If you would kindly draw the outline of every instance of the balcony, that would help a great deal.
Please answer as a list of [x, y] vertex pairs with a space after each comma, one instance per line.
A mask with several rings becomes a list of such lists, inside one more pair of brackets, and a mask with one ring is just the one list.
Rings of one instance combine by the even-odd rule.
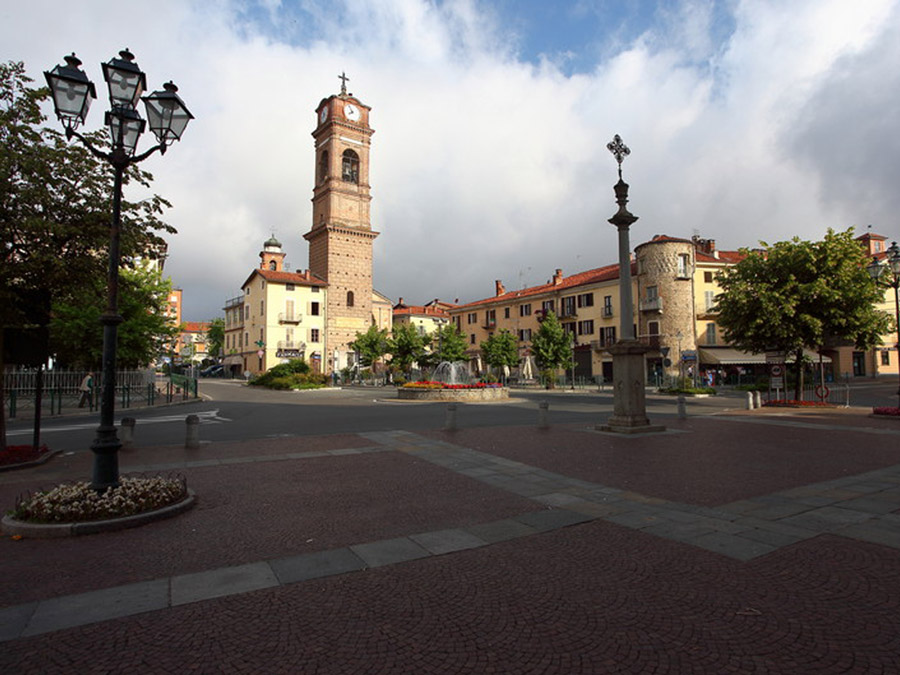
[[299, 358], [303, 356], [307, 346], [305, 342], [288, 340], [277, 341], [276, 357], [281, 358]]
[[225, 305], [225, 309], [229, 309], [238, 306], [243, 305], [244, 299], [244, 295], [227, 300]]
[[302, 315], [291, 312], [280, 312], [278, 317], [279, 324], [293, 324], [295, 325], [301, 323], [302, 319]]
[[639, 337], [639, 341], [643, 344], [650, 348], [655, 350], [659, 350], [661, 345], [660, 334], [650, 334], [648, 335], [643, 335]]
[[609, 305], [602, 308], [602, 318], [610, 318], [614, 316], [613, 306]]
[[484, 329], [491, 330], [496, 329], [496, 319], [486, 319], [483, 324], [482, 326]]
[[657, 297], [653, 298], [643, 299], [639, 302], [640, 311], [645, 312], [657, 312], [662, 313], [663, 309], [663, 301], [662, 297]]

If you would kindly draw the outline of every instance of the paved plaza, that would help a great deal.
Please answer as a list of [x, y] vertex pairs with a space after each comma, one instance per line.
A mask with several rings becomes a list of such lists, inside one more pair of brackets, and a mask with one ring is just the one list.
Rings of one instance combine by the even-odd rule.
[[[900, 673], [900, 423], [869, 417], [863, 408], [825, 411], [749, 411], [662, 421], [669, 429], [661, 434], [621, 438], [584, 425], [518, 426], [303, 436], [203, 445], [198, 451], [174, 447], [141, 447], [121, 453], [121, 472], [181, 473], [199, 498], [196, 508], [176, 518], [125, 531], [54, 540], [0, 538], [5, 583], [0, 584], [0, 671], [6, 673], [277, 672], [300, 673]], [[9, 506], [22, 491], [90, 475], [90, 452], [56, 457], [41, 467], [0, 474], [0, 499]]]

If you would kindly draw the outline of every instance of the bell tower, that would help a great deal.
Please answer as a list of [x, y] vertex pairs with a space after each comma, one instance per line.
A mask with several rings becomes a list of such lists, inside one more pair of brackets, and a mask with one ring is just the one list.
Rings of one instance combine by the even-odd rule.
[[315, 183], [313, 191], [313, 220], [311, 229], [303, 236], [309, 243], [309, 270], [315, 275], [328, 282], [325, 316], [326, 330], [324, 363], [329, 363], [334, 354], [339, 353], [339, 363], [348, 364], [349, 343], [355, 340], [357, 333], [364, 333], [373, 322], [372, 251], [374, 239], [379, 235], [371, 229], [370, 208], [369, 162], [371, 137], [374, 132], [369, 125], [370, 108], [346, 90], [347, 77], [342, 73], [340, 93], [323, 99], [316, 108], [317, 125], [312, 135], [315, 140]]

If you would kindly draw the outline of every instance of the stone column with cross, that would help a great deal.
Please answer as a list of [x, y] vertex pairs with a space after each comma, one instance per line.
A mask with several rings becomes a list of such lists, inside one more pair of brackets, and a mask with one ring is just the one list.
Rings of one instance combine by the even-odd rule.
[[619, 179], [614, 189], [619, 210], [607, 221], [617, 227], [619, 255], [620, 327], [620, 340], [607, 349], [613, 358], [614, 410], [606, 424], [597, 425], [597, 430], [628, 434], [656, 432], [665, 431], [665, 426], [651, 424], [646, 413], [645, 381], [646, 377], [645, 355], [649, 348], [635, 339], [634, 325], [629, 227], [639, 219], [626, 209], [629, 185], [622, 179], [622, 162], [631, 152], [617, 133], [607, 147], [617, 160]]

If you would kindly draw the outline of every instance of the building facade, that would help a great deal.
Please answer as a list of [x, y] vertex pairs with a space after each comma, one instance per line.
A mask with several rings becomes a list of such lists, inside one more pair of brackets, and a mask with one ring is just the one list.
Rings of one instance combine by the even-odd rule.
[[[648, 383], [675, 377], [712, 378], [714, 382], [739, 381], [740, 376], [765, 370], [765, 355], [742, 352], [725, 343], [717, 321], [716, 298], [721, 291], [716, 275], [743, 259], [739, 251], [718, 251], [714, 240], [694, 237], [690, 240], [660, 235], [636, 247], [631, 266], [636, 338], [650, 347], [646, 355]], [[559, 268], [545, 284], [509, 292], [499, 280], [495, 282], [495, 296], [449, 308], [451, 319], [470, 344], [469, 353], [474, 370], [480, 370], [480, 343], [494, 333], [506, 330], [517, 336], [523, 369], [530, 354], [530, 341], [546, 311], [554, 311], [574, 345], [573, 365], [576, 377], [609, 381], [612, 377], [612, 358], [606, 351], [620, 336], [619, 266], [615, 264], [567, 276]], [[883, 346], [863, 352], [848, 345], [822, 348], [822, 359], [833, 378], [897, 374], [897, 334], [883, 336]], [[884, 256], [886, 238], [871, 234], [858, 238], [869, 254]], [[878, 308], [891, 313], [893, 306], [892, 290], [888, 290]], [[816, 361], [820, 355], [811, 351], [807, 355]]]

